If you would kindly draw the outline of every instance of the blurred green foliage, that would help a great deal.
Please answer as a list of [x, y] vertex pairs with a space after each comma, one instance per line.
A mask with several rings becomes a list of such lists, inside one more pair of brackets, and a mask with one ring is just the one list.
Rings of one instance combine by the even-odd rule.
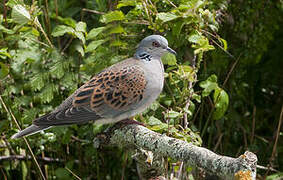
[[[282, 171], [283, 144], [278, 142], [274, 159], [270, 160], [276, 135], [283, 94], [282, 70], [283, 64], [282, 58], [283, 29], [281, 16], [283, 7], [283, 2], [260, 1], [256, 2], [251, 0], [245, 1], [227, 2], [223, 0], [193, 0], [189, 1], [181, 0], [117, 0], [113, 1], [103, 0], [88, 0], [84, 1], [68, 0], [52, 1], [8, 0], [0, 3], [0, 88], [1, 96], [7, 106], [14, 114], [22, 128], [28, 127], [35, 118], [49, 112], [57, 106], [77, 88], [104, 68], [133, 55], [136, 46], [141, 39], [152, 34], [162, 34], [168, 39], [170, 46], [178, 52], [177, 58], [171, 55], [163, 56], [166, 80], [164, 89], [158, 100], [146, 112], [134, 118], [143, 122], [152, 130], [208, 148], [225, 155], [238, 156], [246, 150], [254, 151], [258, 156], [260, 164], [266, 166], [271, 163], [272, 167]], [[51, 179], [69, 179], [74, 177], [65, 167], [84, 179], [120, 179], [125, 172], [125, 179], [138, 179], [133, 159], [127, 157], [128, 150], [120, 149], [93, 149], [92, 138], [108, 126], [95, 126], [89, 124], [54, 128], [28, 138], [31, 146], [37, 157], [59, 158], [65, 162], [46, 163], [44, 174]], [[11, 117], [0, 103], [0, 127], [1, 131], [0, 148], [0, 156], [8, 156], [16, 154], [29, 155], [23, 140], [8, 140], [12, 134], [18, 131]], [[11, 179], [37, 179], [39, 174], [33, 161], [0, 161], [1, 176]], [[178, 172], [178, 166], [171, 166], [174, 160], [169, 159], [169, 171]], [[191, 168], [184, 168], [184, 177], [190, 176]], [[259, 171], [259, 178], [263, 177], [267, 171]], [[276, 179], [276, 173], [267, 178]]]

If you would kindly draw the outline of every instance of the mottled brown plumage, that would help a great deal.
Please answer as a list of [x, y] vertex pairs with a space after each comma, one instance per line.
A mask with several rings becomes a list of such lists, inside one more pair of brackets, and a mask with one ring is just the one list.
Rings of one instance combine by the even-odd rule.
[[75, 124], [80, 124], [92, 121], [95, 123], [113, 123], [133, 116], [145, 110], [158, 96], [162, 90], [164, 78], [163, 74], [164, 70], [161, 60], [161, 56], [166, 52], [176, 53], [168, 47], [168, 42], [164, 37], [157, 35], [153, 35], [142, 40], [133, 58], [129, 58], [125, 60], [113, 65], [96, 75], [77, 90], [57, 107], [55, 110], [50, 113], [40, 117], [34, 120], [32, 125], [12, 136], [12, 138], [17, 138], [35, 133], [53, 126]]

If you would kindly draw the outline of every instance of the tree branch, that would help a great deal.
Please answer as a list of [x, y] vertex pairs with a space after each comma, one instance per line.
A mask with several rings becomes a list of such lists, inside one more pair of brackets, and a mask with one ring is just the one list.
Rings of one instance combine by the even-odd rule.
[[[8, 161], [13, 160], [32, 160], [32, 157], [31, 156], [17, 155], [11, 155], [9, 156], [0, 156], [0, 163], [1, 161], [10, 160]], [[43, 157], [37, 157], [38, 160], [46, 163], [65, 163], [66, 161], [62, 159], [57, 158]], [[75, 159], [75, 163], [77, 163], [80, 161], [76, 160]]]
[[206, 171], [213, 174], [225, 179], [241, 179], [246, 178], [251, 179], [255, 179], [256, 175], [256, 171], [257, 159], [256, 155], [251, 152], [245, 152], [245, 154], [237, 158], [230, 157], [218, 155], [211, 151], [205, 148], [196, 146], [190, 143], [163, 135], [152, 131], [143, 126], [136, 124], [132, 124], [126, 125], [122, 122], [115, 124], [112, 128], [107, 129], [104, 133], [97, 136], [94, 140], [94, 146], [97, 148], [101, 146], [133, 146], [147, 150], [162, 156], [167, 156], [177, 160], [183, 161], [187, 163], [192, 166], [196, 166], [202, 168]]

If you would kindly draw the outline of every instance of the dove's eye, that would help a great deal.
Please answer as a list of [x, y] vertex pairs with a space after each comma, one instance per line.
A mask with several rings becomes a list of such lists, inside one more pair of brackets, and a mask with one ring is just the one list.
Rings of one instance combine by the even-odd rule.
[[154, 41], [152, 42], [152, 46], [156, 47], [160, 47], [160, 44], [158, 42]]

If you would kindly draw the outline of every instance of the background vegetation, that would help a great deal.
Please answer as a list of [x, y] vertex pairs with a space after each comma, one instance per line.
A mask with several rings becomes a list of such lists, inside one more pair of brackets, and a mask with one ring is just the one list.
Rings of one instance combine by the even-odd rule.
[[[30, 157], [25, 142], [21, 139], [15, 141], [8, 138], [18, 130], [12, 115], [16, 118], [21, 128], [25, 128], [37, 117], [51, 111], [76, 89], [96, 73], [108, 66], [133, 55], [136, 46], [141, 39], [152, 34], [162, 34], [168, 39], [170, 46], [178, 52], [177, 58], [168, 55], [163, 58], [166, 70], [166, 81], [164, 90], [157, 102], [136, 119], [143, 122], [152, 130], [206, 147], [218, 153], [235, 157], [247, 150], [255, 152], [258, 156], [260, 165], [277, 170], [259, 169], [258, 178], [278, 179], [283, 176], [283, 149], [280, 113], [282, 109], [283, 89], [282, 60], [283, 28], [282, 15], [283, 1], [258, 1], [248, 0], [244, 1], [204, 0], [105, 0], [56, 0], [52, 1], [34, 0], [6, 0], [0, 2], [0, 90], [1, 94], [0, 113], [0, 156], [0, 179], [37, 179], [41, 175]], [[27, 139], [43, 170], [44, 175], [49, 179], [67, 179], [74, 178], [74, 174], [83, 179], [138, 179], [135, 163], [126, 149], [93, 149], [92, 138], [108, 126], [96, 126], [86, 125], [53, 128], [45, 133], [34, 135]], [[178, 173], [181, 164], [168, 158], [168, 173]], [[181, 170], [185, 177], [189, 177], [193, 168], [186, 166]], [[20, 158], [12, 155], [23, 155], [23, 160], [11, 160]], [[9, 156], [9, 160], [2, 159]]]

